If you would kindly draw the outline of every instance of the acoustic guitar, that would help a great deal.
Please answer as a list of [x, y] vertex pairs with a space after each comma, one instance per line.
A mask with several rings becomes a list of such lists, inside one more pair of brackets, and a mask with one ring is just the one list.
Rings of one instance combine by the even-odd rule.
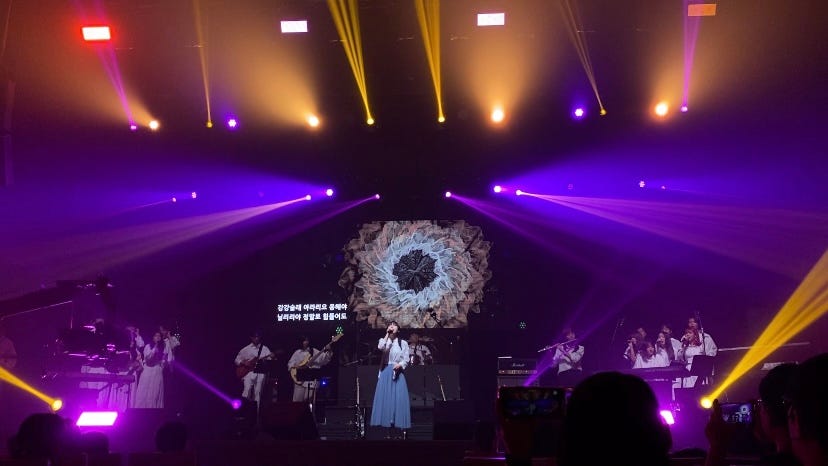
[[239, 379], [243, 379], [247, 374], [254, 370], [259, 361], [264, 360], [272, 359], [276, 357], [276, 353], [272, 353], [269, 355], [261, 358], [255, 357], [243, 362], [236, 366], [236, 375]]
[[298, 380], [298, 370], [309, 366], [313, 364], [319, 356], [325, 352], [334, 343], [341, 339], [344, 334], [345, 333], [341, 333], [331, 337], [331, 341], [319, 352], [312, 356], [309, 354], [295, 367], [289, 369], [290, 375], [293, 381], [297, 385], [302, 385], [302, 381]]

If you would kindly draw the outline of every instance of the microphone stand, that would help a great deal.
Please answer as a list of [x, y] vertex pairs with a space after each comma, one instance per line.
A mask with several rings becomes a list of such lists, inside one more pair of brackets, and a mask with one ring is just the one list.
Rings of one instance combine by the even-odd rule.
[[617, 320], [616, 325], [613, 331], [610, 342], [610, 347], [612, 347], [616, 338], [618, 330], [624, 325], [625, 317], [622, 316]]
[[700, 318], [700, 312], [695, 310], [694, 316], [699, 328], [700, 334], [700, 342], [702, 349], [702, 355], [707, 355], [706, 350], [705, 337], [704, 339], [705, 334], [701, 319]]

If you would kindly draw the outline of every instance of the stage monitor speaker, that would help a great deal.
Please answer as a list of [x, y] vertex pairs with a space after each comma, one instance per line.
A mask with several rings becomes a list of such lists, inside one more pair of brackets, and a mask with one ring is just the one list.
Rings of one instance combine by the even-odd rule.
[[459, 400], [445, 401], [436, 400], [434, 403], [433, 420], [434, 424], [433, 433], [434, 440], [473, 440], [474, 436], [475, 424], [474, 408], [471, 400]]
[[318, 440], [319, 436], [316, 425], [308, 404], [301, 402], [278, 402], [262, 408], [261, 417], [262, 430], [268, 433], [278, 440]]

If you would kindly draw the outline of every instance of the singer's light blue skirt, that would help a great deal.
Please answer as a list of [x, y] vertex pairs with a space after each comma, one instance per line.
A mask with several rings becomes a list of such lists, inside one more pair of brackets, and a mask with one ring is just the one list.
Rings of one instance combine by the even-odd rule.
[[395, 427], [403, 429], [407, 429], [411, 427], [410, 403], [406, 380], [404, 374], [400, 373], [397, 378], [393, 381], [393, 364], [389, 364], [381, 371], [374, 396], [370, 424], [374, 426]]

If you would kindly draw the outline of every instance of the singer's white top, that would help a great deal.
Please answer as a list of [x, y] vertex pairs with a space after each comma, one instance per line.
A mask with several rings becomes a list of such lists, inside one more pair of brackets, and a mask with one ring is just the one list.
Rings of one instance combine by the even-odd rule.
[[388, 364], [400, 364], [404, 370], [409, 362], [409, 347], [408, 342], [397, 337], [394, 341], [387, 337], [384, 337], [378, 340], [378, 348], [388, 355]]
[[584, 346], [579, 345], [572, 351], [565, 352], [564, 345], [559, 345], [556, 349], [554, 360], [558, 367], [558, 374], [570, 370], [582, 370], [581, 361], [584, 355]]
[[655, 354], [649, 359], [645, 360], [641, 354], [637, 354], [633, 367], [633, 369], [648, 368], [666, 367], [670, 365], [668, 354], [663, 348], [659, 348]]

